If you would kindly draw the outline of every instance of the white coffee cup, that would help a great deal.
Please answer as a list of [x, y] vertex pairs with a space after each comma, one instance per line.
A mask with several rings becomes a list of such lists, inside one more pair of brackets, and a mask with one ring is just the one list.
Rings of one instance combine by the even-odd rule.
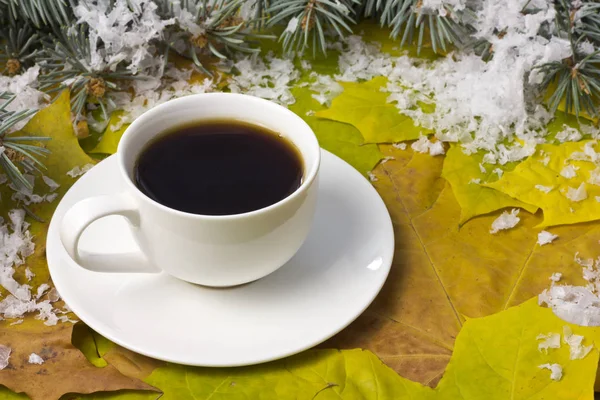
[[[68, 254], [82, 267], [96, 271], [152, 272], [161, 270], [184, 281], [215, 287], [233, 286], [253, 281], [268, 275], [286, 263], [299, 249], [307, 237], [315, 211], [320, 160], [320, 147], [312, 130], [301, 118], [285, 108], [269, 101], [247, 95], [223, 93], [193, 95], [173, 100], [151, 109], [133, 122], [126, 130], [120, 142], [117, 153], [121, 177], [126, 183], [127, 190], [120, 194], [88, 198], [77, 203], [66, 212], [60, 227], [61, 240]], [[166, 207], [149, 198], [136, 187], [132, 178], [135, 163], [140, 153], [153, 138], [174, 127], [197, 121], [231, 118], [265, 127], [282, 135], [298, 148], [304, 163], [304, 175], [300, 187], [285, 199], [262, 209], [237, 215], [214, 216], [191, 214]], [[97, 254], [88, 257], [80, 255], [78, 249], [79, 238], [87, 227], [96, 220], [111, 215], [120, 215], [127, 218], [141, 252], [132, 254]]]

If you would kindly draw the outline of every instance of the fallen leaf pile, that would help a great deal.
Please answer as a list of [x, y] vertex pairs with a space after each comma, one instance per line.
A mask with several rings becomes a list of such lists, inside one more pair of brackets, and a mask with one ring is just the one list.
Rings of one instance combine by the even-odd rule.
[[[0, 384], [16, 392], [26, 393], [32, 400], [42, 400], [57, 399], [66, 393], [91, 393], [101, 391], [112, 391], [125, 389], [140, 390], [157, 390], [138, 379], [123, 375], [113, 366], [107, 365], [103, 368], [98, 368], [87, 361], [80, 350], [71, 344], [71, 338], [74, 324], [68, 323], [52, 327], [48, 327], [36, 321], [29, 319], [25, 322], [15, 326], [11, 326], [5, 321], [0, 327], [0, 343], [12, 349], [7, 367], [0, 372]], [[41, 365], [29, 363], [29, 356], [33, 353], [38, 355], [44, 360]]]
[[[443, 157], [417, 153], [409, 145], [404, 150], [387, 143], [417, 139], [423, 131], [386, 102], [386, 94], [379, 91], [386, 79], [376, 78], [367, 82], [343, 83], [344, 91], [329, 107], [319, 105], [308, 88], [299, 86], [292, 91], [297, 101], [290, 108], [310, 124], [324, 147], [341, 157], [365, 174], [372, 171], [373, 184], [388, 207], [395, 228], [395, 260], [388, 279], [377, 299], [354, 323], [316, 349], [264, 365], [229, 369], [185, 367], [153, 360], [119, 347], [79, 323], [75, 328], [69, 323], [48, 327], [29, 318], [22, 324], [11, 326], [9, 320], [0, 324], [0, 344], [13, 349], [6, 369], [0, 371], [0, 398], [25, 398], [7, 389], [26, 393], [34, 399], [82, 398], [89, 399], [340, 399], [562, 399], [592, 399], [597, 366], [600, 328], [584, 328], [568, 325], [532, 299], [550, 285], [550, 275], [560, 273], [566, 282], [582, 285], [581, 267], [572, 260], [577, 250], [584, 257], [599, 256], [600, 222], [589, 221], [598, 218], [600, 187], [586, 184], [595, 168], [592, 161], [572, 160], [573, 152], [583, 152], [586, 142], [539, 146], [544, 151], [519, 164], [481, 168], [482, 155], [465, 155], [458, 146], [448, 146]], [[65, 174], [72, 168], [93, 162], [80, 148], [72, 133], [66, 92], [32, 120], [26, 129], [31, 133], [51, 136], [48, 175], [60, 184], [60, 196], [76, 181]], [[50, 283], [44, 256], [45, 233], [56, 202], [31, 208], [47, 222], [32, 222], [31, 232], [36, 236], [36, 252], [26, 263], [36, 275], [31, 285]], [[538, 350], [539, 334], [562, 333], [566, 324], [595, 348], [582, 359], [570, 360], [568, 345], [545, 352]], [[519, 224], [512, 229], [490, 234], [491, 223], [506, 209], [521, 208]], [[114, 130], [108, 130], [93, 152], [113, 154], [124, 129]], [[571, 204], [565, 195], [570, 187], [576, 189], [585, 182], [587, 198]], [[538, 233], [546, 227], [559, 238], [547, 246], [537, 245]], [[561, 365], [563, 378], [554, 381], [543, 364]], [[575, 167], [576, 176], [566, 178], [560, 174], [568, 163]], [[12, 208], [9, 191], [2, 193], [4, 211]], [[27, 363], [32, 352], [45, 359], [42, 365]], [[336, 61], [313, 62], [313, 67], [325, 69]], [[554, 187], [546, 194], [534, 186]], [[14, 276], [23, 281], [23, 265]]]

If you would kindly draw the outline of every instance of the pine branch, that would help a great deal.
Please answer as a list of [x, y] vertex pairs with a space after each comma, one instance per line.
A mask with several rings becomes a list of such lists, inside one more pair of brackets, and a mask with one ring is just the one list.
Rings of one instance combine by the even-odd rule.
[[49, 140], [49, 138], [28, 136], [12, 136], [10, 130], [18, 123], [30, 117], [38, 111], [35, 110], [8, 111], [7, 107], [16, 97], [7, 91], [0, 94], [0, 147], [2, 150], [0, 153], [0, 166], [5, 172], [13, 184], [18, 188], [23, 188], [32, 189], [32, 185], [23, 175], [23, 171], [27, 173], [32, 172], [41, 172], [45, 167], [37, 158], [47, 155], [50, 151], [36, 144], [39, 142]]
[[459, 12], [446, 3], [441, 10], [424, 9], [422, 0], [367, 0], [364, 7], [364, 16], [377, 16], [382, 26], [387, 26], [391, 28], [391, 37], [401, 40], [401, 46], [417, 42], [417, 53], [419, 54], [422, 48], [424, 38], [427, 33], [434, 52], [447, 51], [450, 45], [464, 45], [472, 28], [462, 22], [462, 14], [467, 14], [471, 12], [468, 8]]
[[[564, 99], [566, 112], [573, 113], [578, 117], [584, 111], [591, 116], [599, 115], [600, 93], [600, 34], [600, 4], [594, 1], [581, 3], [581, 7], [576, 3], [565, 0], [557, 0], [555, 7], [557, 11], [556, 29], [553, 35], [568, 38], [571, 45], [572, 56], [559, 62], [547, 63], [537, 67], [545, 76], [540, 86], [543, 91], [547, 93], [552, 88], [553, 92], [549, 95], [548, 103], [553, 114]], [[555, 89], [551, 83], [556, 83]], [[598, 37], [594, 33], [598, 31]]]
[[356, 23], [353, 16], [354, 12], [353, 7], [360, 4], [360, 0], [273, 0], [272, 4], [267, 11], [270, 17], [266, 26], [272, 26], [283, 23], [287, 26], [279, 39], [282, 43], [285, 52], [301, 52], [310, 47], [315, 55], [318, 49], [326, 55], [327, 45], [326, 35], [330, 32], [342, 39], [346, 33], [352, 33], [351, 25]]
[[[270, 37], [266, 35], [255, 34], [249, 27], [253, 24], [241, 18], [239, 12], [245, 0], [184, 0], [180, 3], [169, 0], [156, 0], [159, 6], [161, 16], [165, 19], [174, 18], [177, 23], [167, 30], [166, 41], [169, 48], [186, 57], [190, 58], [196, 66], [208, 74], [210, 74], [199, 58], [203, 55], [211, 54], [222, 59], [227, 59], [232, 52], [255, 53], [260, 51], [256, 39]], [[258, 0], [260, 5], [264, 5], [263, 0]], [[259, 7], [258, 12], [263, 12]]]
[[71, 107], [75, 124], [84, 119], [85, 106], [89, 101], [101, 108], [105, 119], [109, 116], [108, 108], [113, 109], [117, 106], [106, 94], [109, 90], [120, 90], [117, 82], [121, 80], [144, 79], [145, 77], [136, 75], [122, 65], [117, 65], [114, 71], [105, 71], [100, 61], [99, 66], [95, 65], [96, 60], [92, 60], [92, 56], [86, 25], [80, 25], [76, 28], [63, 28], [50, 40], [45, 41], [44, 48], [36, 59], [44, 72], [39, 79], [41, 90], [51, 93], [69, 88], [71, 92]]
[[15, 75], [20, 73], [26, 68], [30, 66], [34, 63], [34, 59], [40, 47], [40, 41], [39, 36], [34, 30], [32, 26], [27, 22], [18, 25], [12, 20], [6, 21], [2, 21], [4, 27], [0, 31], [0, 37], [4, 42], [4, 51], [0, 53], [0, 62], [4, 63], [5, 67], [3, 72], [9, 75]]
[[20, 24], [24, 22], [29, 22], [38, 29], [48, 27], [53, 29], [68, 25], [72, 20], [72, 8], [74, 4], [74, 0], [0, 0], [0, 13], [6, 13], [10, 19], [16, 21]]

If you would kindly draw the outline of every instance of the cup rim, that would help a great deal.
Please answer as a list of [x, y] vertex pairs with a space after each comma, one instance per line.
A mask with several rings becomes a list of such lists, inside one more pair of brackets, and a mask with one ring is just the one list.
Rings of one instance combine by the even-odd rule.
[[[119, 169], [128, 187], [141, 198], [154, 207], [177, 216], [203, 220], [226, 221], [258, 216], [280, 207], [292, 201], [306, 191], [317, 177], [321, 160], [321, 149], [312, 128], [300, 117], [288, 109], [276, 103], [254, 96], [235, 93], [216, 92], [196, 94], [170, 100], [146, 111], [128, 126], [122, 136], [117, 149], [117, 155], [119, 159]], [[307, 173], [301, 184], [293, 193], [273, 204], [256, 210], [238, 214], [217, 215], [197, 214], [178, 210], [164, 205], [150, 198], [137, 187], [132, 180], [125, 165], [124, 152], [123, 148], [137, 127], [158, 114], [168, 105], [172, 106], [175, 103], [191, 102], [196, 100], [205, 101], [217, 101], [217, 98], [237, 98], [244, 101], [260, 103], [261, 106], [278, 108], [291, 119], [300, 124], [313, 135], [311, 147], [315, 154], [314, 162], [309, 166], [304, 165]], [[199, 118], [198, 121], [207, 120], [212, 118]], [[307, 163], [304, 155], [303, 162]]]

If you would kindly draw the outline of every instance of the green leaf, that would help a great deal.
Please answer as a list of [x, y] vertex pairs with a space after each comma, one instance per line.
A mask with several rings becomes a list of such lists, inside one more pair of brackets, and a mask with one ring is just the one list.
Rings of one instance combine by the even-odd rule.
[[463, 224], [473, 217], [486, 214], [506, 207], [520, 207], [533, 214], [537, 211], [538, 207], [517, 200], [499, 191], [481, 185], [473, 181], [479, 179], [481, 183], [490, 183], [498, 180], [499, 176], [493, 169], [500, 168], [503, 172], [515, 166], [507, 164], [503, 166], [497, 165], [486, 165], [487, 172], [483, 173], [480, 167], [483, 160], [483, 154], [479, 153], [466, 155], [458, 145], [451, 145], [444, 160], [442, 175], [450, 184], [453, 192], [461, 208], [460, 224]]
[[387, 77], [377, 77], [369, 81], [357, 83], [353, 82], [339, 82], [344, 89], [343, 93], [334, 99], [330, 108], [316, 113], [318, 117], [351, 124], [359, 130], [367, 143], [389, 143], [417, 139], [421, 134], [425, 135], [431, 133], [431, 131], [415, 126], [411, 118], [400, 113], [395, 105], [387, 102], [388, 94], [380, 90], [387, 84]]
[[[593, 399], [593, 389], [599, 357], [598, 350], [594, 349], [583, 359], [570, 360], [568, 344], [542, 353], [538, 348], [537, 335], [552, 333], [562, 334], [564, 326], [569, 326], [575, 334], [584, 336], [584, 346], [600, 342], [600, 328], [585, 328], [566, 323], [554, 315], [551, 310], [538, 306], [536, 297], [520, 305], [487, 317], [467, 319], [457, 338], [452, 357], [443, 378], [434, 390], [401, 377], [386, 366], [371, 352], [363, 350], [311, 350], [289, 358], [261, 365], [238, 368], [196, 368], [170, 364], [155, 369], [145, 381], [163, 391], [162, 400], [191, 400], [202, 399], [225, 400], [249, 399], [276, 400], [330, 399], [437, 400], [499, 400], [514, 399], [543, 400]], [[563, 378], [557, 381], [550, 379], [550, 372], [538, 367], [548, 363], [562, 366]], [[141, 399], [149, 394], [136, 393], [124, 394], [111, 398], [128, 400]], [[97, 398], [92, 395], [84, 398]]]
[[162, 389], [164, 393], [160, 400], [186, 400], [209, 399], [213, 400], [262, 399], [284, 400], [339, 399], [429, 399], [434, 394], [431, 389], [405, 379], [386, 366], [371, 352], [357, 349], [344, 351], [332, 350], [312, 350], [286, 359], [252, 367], [236, 368], [193, 368], [172, 364], [156, 369], [146, 381]]
[[[567, 142], [560, 145], [540, 145], [537, 152], [519, 165], [511, 172], [505, 173], [500, 180], [484, 185], [490, 188], [495, 189], [521, 201], [540, 207], [544, 213], [544, 220], [539, 227], [578, 223], [600, 219], [600, 202], [596, 201], [596, 196], [600, 196], [600, 186], [588, 183], [589, 178], [596, 166], [594, 162], [570, 160], [575, 152], [581, 153], [586, 143], [595, 143], [588, 141], [580, 142]], [[588, 197], [581, 201], [571, 201], [567, 196], [569, 189], [573, 190], [578, 188], [583, 183]], [[567, 165], [572, 165], [576, 169], [576, 176], [570, 179], [564, 177], [560, 174]], [[536, 184], [553, 189], [547, 194], [536, 188]], [[549, 160], [545, 166], [545, 157], [549, 157]], [[594, 144], [596, 151], [599, 147]]]
[[[538, 350], [539, 341], [535, 338], [540, 334], [557, 333], [562, 334], [564, 325], [570, 326], [574, 334], [584, 335], [584, 346], [596, 342], [600, 334], [600, 328], [585, 328], [565, 323], [553, 314], [551, 310], [539, 307], [535, 297], [521, 305], [487, 317], [467, 320], [457, 338], [452, 358], [441, 381], [436, 389], [438, 399], [487, 400], [526, 399], [530, 400], [555, 399], [594, 399], [593, 389], [598, 365], [598, 350], [594, 349], [584, 359], [570, 360], [568, 345], [564, 344], [558, 349], [549, 349], [547, 354]], [[539, 364], [556, 363], [562, 366], [563, 376], [560, 381], [550, 380], [550, 371], [539, 368]]]
[[113, 154], [117, 152], [118, 144], [122, 136], [129, 124], [124, 124], [118, 129], [111, 128], [116, 125], [119, 121], [123, 113], [122, 111], [113, 112], [111, 116], [107, 126], [99, 142], [89, 153]]
[[325, 108], [320, 103], [311, 97], [313, 93], [309, 89], [301, 87], [297, 87], [291, 90], [297, 101], [289, 108], [306, 121], [313, 130], [318, 139], [320, 146], [325, 149], [337, 155], [346, 161], [363, 174], [365, 174], [373, 169], [383, 157], [376, 144], [364, 144], [364, 141], [359, 131], [351, 125], [318, 118], [312, 115], [306, 115], [310, 111], [315, 112]]
[[100, 356], [97, 344], [94, 339], [93, 331], [86, 325], [82, 323], [78, 323], [73, 327], [72, 344], [79, 349], [90, 363], [97, 367], [102, 368], [109, 364]]

